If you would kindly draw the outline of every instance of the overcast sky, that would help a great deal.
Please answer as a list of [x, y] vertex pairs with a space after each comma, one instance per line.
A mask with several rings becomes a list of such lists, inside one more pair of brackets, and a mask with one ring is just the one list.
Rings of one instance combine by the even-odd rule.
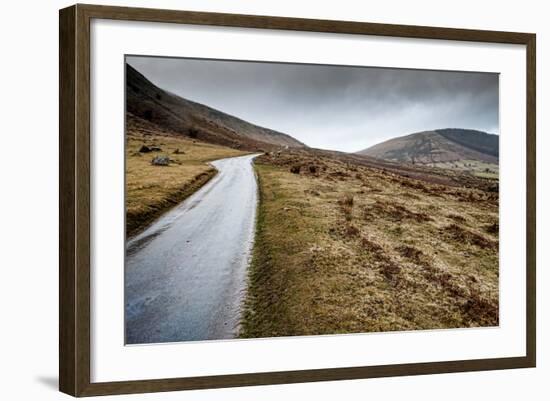
[[442, 128], [468, 128], [499, 134], [498, 99], [498, 74], [474, 73], [315, 65], [140, 57], [128, 57], [126, 61], [158, 86], [180, 96], [209, 106], [256, 124], [286, 133], [313, 147], [353, 152], [358, 151], [388, 139], [420, 131]]

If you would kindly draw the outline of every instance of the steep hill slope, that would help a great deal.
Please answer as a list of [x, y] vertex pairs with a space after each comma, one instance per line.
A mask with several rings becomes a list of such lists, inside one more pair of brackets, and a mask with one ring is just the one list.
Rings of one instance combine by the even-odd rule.
[[498, 164], [499, 152], [499, 136], [480, 131], [460, 129], [440, 129], [442, 130], [427, 131], [416, 133], [401, 137], [391, 139], [361, 151], [358, 154], [391, 161], [433, 165], [467, 160], [493, 164]]
[[163, 128], [185, 136], [236, 148], [253, 150], [264, 147], [275, 146], [304, 147], [305, 145], [288, 135], [252, 124], [238, 118], [201, 104], [183, 98], [157, 87], [144, 76], [127, 63], [126, 68], [126, 111], [131, 114], [153, 123]]

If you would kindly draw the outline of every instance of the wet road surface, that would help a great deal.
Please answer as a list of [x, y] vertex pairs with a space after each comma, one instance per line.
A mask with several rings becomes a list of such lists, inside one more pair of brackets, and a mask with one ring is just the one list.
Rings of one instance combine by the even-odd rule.
[[218, 160], [211, 163], [219, 173], [197, 192], [160, 218], [144, 231], [127, 241], [125, 275], [125, 327], [127, 344], [135, 344], [235, 338], [238, 329], [241, 303], [246, 291], [246, 275], [254, 234], [257, 199], [257, 185], [252, 166], [253, 155]]

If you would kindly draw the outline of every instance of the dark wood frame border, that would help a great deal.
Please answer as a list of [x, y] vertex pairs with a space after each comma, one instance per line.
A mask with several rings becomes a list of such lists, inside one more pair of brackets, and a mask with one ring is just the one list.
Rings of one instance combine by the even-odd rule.
[[[182, 11], [87, 5], [78, 4], [61, 10], [59, 15], [60, 37], [60, 106], [59, 110], [60, 128], [60, 182], [59, 221], [60, 225], [59, 350], [59, 390], [74, 396], [84, 396], [181, 390], [366, 378], [533, 367], [536, 363], [536, 270], [535, 266], [536, 166], [535, 146], [536, 142], [536, 34], [365, 23], [361, 22], [337, 21]], [[518, 357], [358, 367], [227, 375], [202, 377], [91, 383], [90, 375], [90, 98], [90, 23], [91, 18], [221, 26], [368, 35], [517, 44], [526, 45], [527, 87], [527, 178], [526, 340], [526, 356]]]

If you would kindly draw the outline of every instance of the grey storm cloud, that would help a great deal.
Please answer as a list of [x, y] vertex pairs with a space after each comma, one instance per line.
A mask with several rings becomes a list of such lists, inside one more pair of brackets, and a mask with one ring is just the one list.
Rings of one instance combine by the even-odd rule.
[[276, 63], [129, 56], [126, 61], [158, 86], [177, 95], [209, 106], [259, 125], [284, 132], [313, 147], [346, 151], [357, 151], [391, 138], [421, 131], [442, 128], [463, 128], [474, 129], [499, 134], [499, 77], [496, 73], [440, 71]]

